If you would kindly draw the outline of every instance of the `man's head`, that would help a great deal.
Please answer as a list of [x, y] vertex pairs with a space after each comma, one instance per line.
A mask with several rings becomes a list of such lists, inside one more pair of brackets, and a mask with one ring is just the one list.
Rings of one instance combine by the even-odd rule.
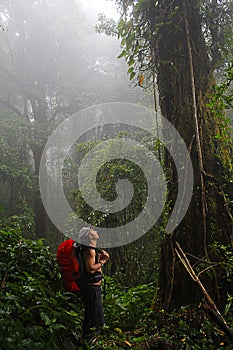
[[89, 226], [87, 227], [83, 227], [79, 232], [79, 239], [80, 239], [82, 244], [89, 245], [93, 245], [93, 243], [97, 243], [96, 242], [99, 238], [99, 236], [97, 232], [93, 227]]

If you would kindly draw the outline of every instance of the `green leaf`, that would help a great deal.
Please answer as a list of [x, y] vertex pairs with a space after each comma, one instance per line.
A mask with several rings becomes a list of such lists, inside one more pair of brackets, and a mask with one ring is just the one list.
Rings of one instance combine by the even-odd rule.
[[123, 50], [119, 56], [117, 58], [119, 59], [125, 56], [127, 52], [125, 51], [127, 50]]
[[130, 67], [127, 72], [128, 72], [128, 74], [132, 73], [134, 70], [134, 68], [132, 67]]
[[132, 57], [131, 57], [128, 63], [129, 66], [132, 66], [135, 62], [134, 58]]
[[131, 72], [130, 76], [130, 80], [131, 80], [135, 77], [136, 73], [135, 72]]
[[231, 303], [232, 305], [231, 301], [230, 303], [226, 304], [224, 312], [226, 316], [229, 311], [231, 307]]
[[43, 321], [44, 321], [46, 325], [50, 325], [51, 323], [51, 321], [47, 314], [44, 312], [40, 312], [40, 316]]

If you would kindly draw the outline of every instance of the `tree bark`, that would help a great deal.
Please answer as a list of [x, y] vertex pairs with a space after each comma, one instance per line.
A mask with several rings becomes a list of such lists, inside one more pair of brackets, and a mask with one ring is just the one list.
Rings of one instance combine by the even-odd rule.
[[[185, 2], [165, 0], [161, 2], [161, 10], [164, 20], [159, 32], [158, 39], [154, 48], [157, 59], [158, 84], [160, 96], [161, 109], [163, 116], [167, 118], [180, 134], [190, 151], [194, 172], [194, 189], [191, 203], [185, 217], [176, 230], [166, 237], [162, 244], [160, 283], [160, 294], [162, 302], [165, 307], [172, 308], [199, 302], [202, 296], [200, 291], [194, 285], [193, 281], [189, 277], [184, 275], [184, 271], [174, 252], [174, 242], [178, 241], [187, 252], [200, 259], [205, 259], [207, 264], [225, 259], [212, 249], [212, 244], [216, 243], [225, 245], [232, 244], [232, 221], [224, 203], [224, 196], [220, 194], [220, 189], [224, 184], [224, 175], [226, 171], [221, 164], [221, 156], [230, 157], [229, 151], [216, 141], [215, 135], [218, 131], [218, 122], [208, 109], [207, 104], [210, 95], [213, 91], [214, 82], [206, 47], [201, 28], [201, 23], [197, 1]], [[219, 265], [217, 270], [210, 269], [213, 277], [203, 276], [205, 284], [216, 302], [224, 304], [231, 284], [224, 279], [224, 272]], [[176, 199], [177, 179], [175, 185], [176, 170], [168, 154], [166, 158], [167, 174], [169, 178], [168, 185], [168, 198], [173, 206]], [[161, 21], [161, 16], [156, 20]]]

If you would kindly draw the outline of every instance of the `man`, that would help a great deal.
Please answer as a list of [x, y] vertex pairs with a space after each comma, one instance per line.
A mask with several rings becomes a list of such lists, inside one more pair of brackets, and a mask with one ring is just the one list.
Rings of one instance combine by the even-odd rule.
[[83, 335], [86, 340], [94, 334], [99, 334], [101, 330], [104, 325], [104, 316], [101, 292], [102, 273], [102, 269], [103, 265], [107, 262], [109, 258], [109, 254], [104, 250], [99, 251], [96, 247], [99, 236], [96, 230], [92, 227], [83, 227], [78, 234], [82, 244], [87, 246], [83, 254], [83, 258], [87, 273], [88, 277], [88, 282], [86, 286], [82, 289], [82, 293], [84, 304], [84, 310]]

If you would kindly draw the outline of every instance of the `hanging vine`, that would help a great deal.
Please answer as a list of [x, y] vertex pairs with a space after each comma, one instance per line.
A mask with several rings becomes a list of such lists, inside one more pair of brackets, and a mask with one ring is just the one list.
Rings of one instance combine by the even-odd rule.
[[190, 34], [189, 29], [189, 25], [187, 16], [187, 12], [185, 0], [183, 0], [184, 19], [186, 35], [187, 43], [188, 54], [190, 74], [191, 85], [192, 95], [192, 102], [193, 112], [195, 127], [195, 133], [197, 148], [199, 163], [199, 169], [201, 188], [202, 215], [203, 225], [204, 244], [203, 244], [206, 257], [208, 260], [207, 239], [207, 229], [206, 220], [207, 204], [205, 192], [206, 192], [205, 186], [204, 175], [204, 166], [203, 159], [201, 142], [199, 128], [198, 117], [197, 100], [195, 84], [194, 71], [192, 53]]

